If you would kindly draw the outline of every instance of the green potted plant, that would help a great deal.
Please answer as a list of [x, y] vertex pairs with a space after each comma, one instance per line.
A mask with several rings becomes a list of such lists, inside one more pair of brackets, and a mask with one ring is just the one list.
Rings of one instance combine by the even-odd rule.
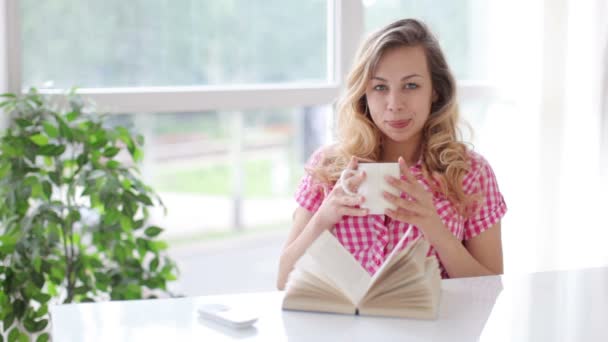
[[23, 95], [3, 94], [0, 107], [9, 118], [6, 131], [0, 139], [0, 322], [2, 329], [0, 340], [17, 341], [33, 339], [44, 341], [49, 339], [49, 304], [106, 300], [118, 300], [154, 297], [163, 293], [168, 294], [167, 282], [176, 279], [177, 267], [166, 254], [167, 244], [157, 238], [162, 229], [147, 222], [149, 209], [162, 203], [154, 191], [141, 180], [135, 164], [142, 159], [143, 136], [133, 134], [125, 127], [108, 125], [106, 116], [97, 114], [83, 97], [72, 91], [65, 95], [43, 96], [33, 89]]

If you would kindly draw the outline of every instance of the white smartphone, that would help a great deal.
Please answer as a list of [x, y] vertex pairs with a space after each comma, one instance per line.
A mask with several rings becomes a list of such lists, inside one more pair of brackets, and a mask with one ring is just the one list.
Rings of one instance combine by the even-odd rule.
[[254, 324], [259, 319], [254, 313], [244, 310], [236, 308], [231, 308], [230, 306], [222, 304], [203, 304], [198, 309], [200, 317], [213, 321], [232, 328], [245, 328]]

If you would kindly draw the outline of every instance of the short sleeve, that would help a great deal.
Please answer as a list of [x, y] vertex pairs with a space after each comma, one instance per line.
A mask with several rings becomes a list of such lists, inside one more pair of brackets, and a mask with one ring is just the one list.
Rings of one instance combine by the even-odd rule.
[[[302, 207], [311, 212], [316, 212], [324, 200], [325, 194], [322, 184], [316, 182], [312, 175], [307, 171], [302, 178], [296, 191], [295, 198], [297, 203]], [[321, 162], [322, 156], [322, 152], [320, 148], [312, 154], [306, 164], [306, 168], [315, 167]]]
[[469, 185], [470, 191], [464, 191], [479, 196], [476, 200], [478, 204], [470, 217], [466, 219], [464, 226], [464, 239], [468, 240], [480, 234], [500, 221], [507, 211], [507, 207], [503, 197], [500, 192], [496, 178], [492, 169], [488, 162], [482, 157], [475, 154], [472, 158], [473, 162]]

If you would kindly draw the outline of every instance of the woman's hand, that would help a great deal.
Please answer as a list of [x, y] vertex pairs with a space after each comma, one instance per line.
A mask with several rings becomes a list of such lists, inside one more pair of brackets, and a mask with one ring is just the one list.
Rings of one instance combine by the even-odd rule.
[[396, 210], [387, 209], [385, 213], [393, 219], [412, 224], [419, 227], [428, 239], [433, 235], [433, 230], [439, 227], [443, 227], [443, 223], [435, 207], [432, 194], [423, 187], [415, 178], [411, 173], [403, 158], [401, 156], [398, 161], [402, 180], [389, 176], [385, 177], [386, 181], [401, 192], [406, 194], [405, 198], [398, 197], [388, 192], [383, 192], [384, 197], [396, 207]]
[[[326, 197], [316, 213], [317, 219], [322, 226], [333, 227], [344, 215], [353, 216], [364, 216], [368, 214], [368, 209], [355, 207], [361, 205], [366, 199], [362, 196], [357, 194], [350, 194], [346, 193], [343, 187], [344, 186], [353, 193], [355, 193], [366, 176], [365, 172], [358, 173], [350, 172], [343, 172], [342, 176], [338, 181], [331, 191]], [[358, 169], [358, 163], [356, 158], [352, 157], [346, 169], [354, 171]]]

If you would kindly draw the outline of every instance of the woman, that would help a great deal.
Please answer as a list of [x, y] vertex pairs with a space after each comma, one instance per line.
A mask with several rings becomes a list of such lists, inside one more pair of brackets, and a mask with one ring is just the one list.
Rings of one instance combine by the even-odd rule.
[[[348, 77], [345, 92], [338, 105], [338, 139], [335, 145], [324, 147], [314, 153], [309, 160], [306, 173], [297, 191], [296, 199], [300, 206], [294, 213], [294, 223], [281, 254], [277, 286], [283, 289], [294, 264], [323, 230], [329, 229], [370, 274], [374, 273], [409, 227], [414, 226], [413, 233], [406, 241], [406, 245], [422, 233], [432, 246], [428, 254], [437, 257], [444, 278], [501, 274], [503, 269], [500, 219], [506, 214], [506, 205], [500, 192], [493, 172], [487, 161], [460, 141], [457, 129], [458, 117], [455, 81], [437, 41], [424, 24], [411, 18], [397, 21], [372, 34], [359, 49], [354, 66]], [[366, 200], [357, 194], [346, 194], [342, 186], [335, 186], [339, 180], [355, 190], [364, 179], [366, 174], [356, 174], [347, 179], [339, 179], [345, 168], [356, 169], [359, 160], [377, 162], [399, 162], [401, 179], [387, 177], [387, 182], [402, 192], [400, 197], [385, 193], [385, 197], [395, 206], [396, 210], [387, 210], [384, 215], [369, 215], [366, 209], [358, 207]]]

